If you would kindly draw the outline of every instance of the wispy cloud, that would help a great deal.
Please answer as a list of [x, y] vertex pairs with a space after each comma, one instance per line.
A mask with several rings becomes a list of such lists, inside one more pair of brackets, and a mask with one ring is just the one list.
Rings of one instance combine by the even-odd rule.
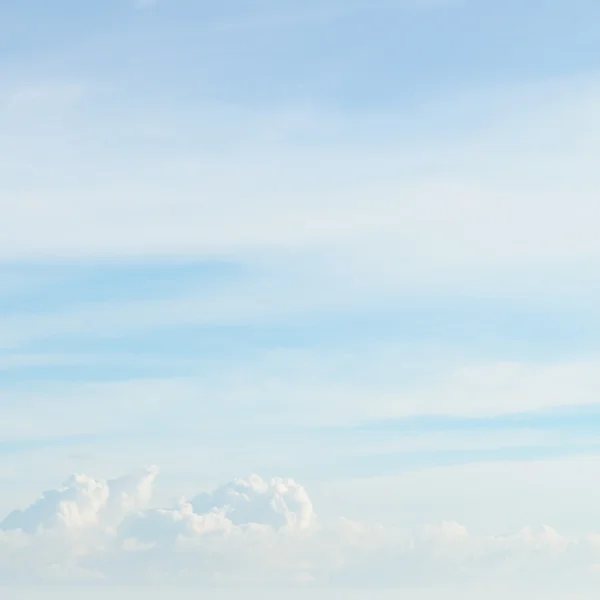
[[[73, 140], [74, 131], [63, 130], [64, 158], [87, 154], [76, 182], [64, 174], [64, 160], [42, 190], [31, 180], [19, 193], [18, 203], [11, 188], [4, 193], [1, 252], [5, 260], [34, 256], [96, 257], [241, 255], [250, 252], [295, 250], [319, 253], [325, 264], [338, 256], [367, 274], [383, 268], [382, 279], [433, 275], [454, 277], [465, 271], [548, 266], [596, 261], [599, 250], [592, 224], [597, 212], [591, 194], [597, 176], [589, 161], [572, 162], [573, 153], [586, 152], [595, 130], [589, 111], [581, 111], [595, 95], [582, 85], [581, 96], [539, 112], [527, 124], [509, 101], [498, 113], [505, 126], [479, 134], [475, 116], [471, 134], [448, 138], [426, 128], [427, 149], [388, 139], [367, 139], [361, 134], [342, 146], [334, 138], [349, 136], [348, 125], [326, 137], [327, 117], [312, 118], [299, 129], [306, 142], [294, 141], [294, 131], [277, 141], [252, 142], [252, 149], [224, 114], [223, 125], [239, 142], [222, 139], [219, 154], [189, 138], [190, 128], [176, 123], [175, 152], [167, 156], [158, 147], [151, 153], [140, 143], [128, 143], [114, 155], [98, 156], [94, 144], [105, 139], [99, 130], [86, 132], [83, 147]], [[194, 137], [218, 140], [219, 124], [208, 125], [200, 113]], [[549, 152], [543, 132], [561, 114], [560, 130], [553, 133], [562, 143]], [[138, 167], [120, 168], [119, 155], [139, 152]], [[88, 166], [94, 157], [96, 168], [111, 171], [111, 178], [97, 182]], [[546, 172], [561, 165], [561, 181], [549, 183]], [[21, 158], [39, 167], [38, 156], [30, 154]], [[405, 127], [400, 123], [393, 126], [400, 138]], [[38, 134], [29, 131], [30, 149]], [[444, 119], [438, 124], [441, 131], [452, 119]], [[543, 226], [534, 226], [540, 214], [544, 215]], [[446, 109], [453, 116], [465, 108]], [[147, 181], [148, 168], [153, 171], [152, 183]], [[15, 233], [28, 229], [28, 237]], [[36, 221], [26, 218], [35, 211]], [[276, 156], [278, 169], [271, 168]], [[400, 257], [391, 262], [385, 256]]]
[[[371, 15], [376, 12], [386, 12], [386, 10], [402, 8], [410, 9], [419, 8], [426, 9], [437, 8], [453, 4], [456, 0], [404, 0], [398, 2], [387, 0], [374, 0], [368, 3], [361, 0], [349, 0], [341, 4], [337, 1], [316, 3], [312, 2], [305, 3], [305, 11], [294, 10], [286, 12], [281, 10], [271, 11], [256, 11], [244, 18], [225, 21], [215, 23], [212, 28], [218, 31], [237, 31], [285, 27], [297, 25], [324, 23], [337, 18], [366, 14]], [[309, 10], [312, 5], [313, 10]]]
[[[243, 19], [224, 21], [215, 23], [211, 28], [217, 31], [230, 32], [269, 28], [276, 28], [307, 24], [313, 24], [327, 21], [351, 13], [359, 11], [361, 7], [356, 5], [346, 4], [348, 5], [329, 6], [325, 5], [318, 10], [302, 12], [287, 12], [271, 13], [249, 16]], [[369, 8], [377, 8], [372, 6]]]

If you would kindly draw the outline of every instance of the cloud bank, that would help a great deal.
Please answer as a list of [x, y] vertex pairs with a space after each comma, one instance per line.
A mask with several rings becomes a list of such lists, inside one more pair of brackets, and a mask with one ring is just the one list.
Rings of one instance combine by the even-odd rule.
[[594, 581], [600, 560], [600, 535], [591, 534], [576, 538], [565, 537], [550, 527], [530, 528], [499, 536], [475, 536], [456, 522], [428, 525], [410, 535], [394, 527], [339, 518], [325, 522], [318, 518], [306, 489], [291, 479], [276, 478], [266, 481], [256, 475], [233, 481], [211, 493], [204, 493], [167, 508], [151, 508], [152, 488], [159, 469], [150, 467], [121, 478], [105, 481], [82, 475], [71, 476], [61, 488], [46, 492], [28, 508], [11, 512], [0, 525], [0, 578], [6, 583], [101, 583], [105, 584], [190, 583], [208, 586], [390, 586], [418, 588], [423, 585], [518, 581], [548, 583]]

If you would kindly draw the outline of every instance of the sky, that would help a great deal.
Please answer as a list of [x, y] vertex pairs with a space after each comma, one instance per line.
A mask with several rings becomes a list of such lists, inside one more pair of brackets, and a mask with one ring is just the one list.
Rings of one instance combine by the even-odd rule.
[[129, 599], [134, 588], [147, 597], [245, 596], [396, 597], [418, 600], [445, 598], [593, 598], [600, 582], [600, 255], [598, 188], [600, 184], [600, 4], [591, 0], [191, 0], [22, 0], [0, 2], [0, 591], [7, 600], [78, 597]]

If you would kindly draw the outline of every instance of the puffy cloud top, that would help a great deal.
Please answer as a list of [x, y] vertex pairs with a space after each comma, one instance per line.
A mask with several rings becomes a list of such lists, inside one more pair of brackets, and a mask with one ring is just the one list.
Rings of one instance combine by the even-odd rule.
[[314, 524], [316, 519], [312, 503], [305, 489], [290, 478], [273, 478], [268, 483], [256, 474], [246, 480], [237, 479], [221, 487], [212, 493], [198, 495], [191, 502], [194, 512], [202, 514], [221, 510], [234, 525], [245, 525], [253, 523], [268, 525], [276, 529], [287, 528], [307, 528]]
[[0, 525], [0, 529], [7, 531], [20, 530], [28, 534], [59, 528], [75, 529], [93, 525], [108, 524], [119, 521], [124, 514], [142, 507], [150, 500], [152, 485], [158, 473], [158, 468], [150, 467], [124, 477], [107, 481], [98, 480], [84, 475], [72, 475], [60, 489], [44, 492], [40, 498], [25, 510], [14, 510]]

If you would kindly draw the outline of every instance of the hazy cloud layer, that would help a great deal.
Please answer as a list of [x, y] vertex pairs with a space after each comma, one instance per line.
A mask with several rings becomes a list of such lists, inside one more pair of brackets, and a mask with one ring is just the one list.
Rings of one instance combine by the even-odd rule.
[[600, 535], [592, 534], [574, 539], [561, 535], [551, 527], [529, 528], [499, 536], [475, 536], [455, 522], [424, 526], [417, 534], [409, 535], [395, 527], [338, 518], [327, 522], [318, 519], [307, 491], [292, 479], [274, 478], [268, 482], [257, 476], [234, 481], [214, 491], [166, 508], [151, 508], [151, 488], [158, 471], [151, 467], [118, 479], [104, 481], [81, 475], [70, 477], [61, 488], [46, 492], [27, 509], [14, 511], [0, 524], [0, 574], [7, 583], [54, 582], [76, 583], [93, 581], [110, 583], [187, 582], [208, 585], [305, 585], [420, 586], [437, 582], [447, 584], [521, 580], [544, 583], [593, 582], [600, 562]]

